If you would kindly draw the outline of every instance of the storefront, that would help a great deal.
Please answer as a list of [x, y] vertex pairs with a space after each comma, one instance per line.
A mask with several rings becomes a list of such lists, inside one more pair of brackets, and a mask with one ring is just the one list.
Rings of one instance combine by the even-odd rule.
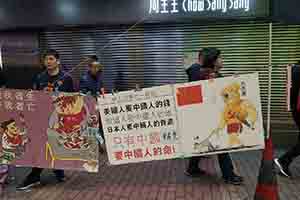
[[[222, 49], [225, 66], [223, 74], [260, 72], [261, 90], [264, 115], [267, 110], [268, 80], [270, 57], [273, 65], [272, 82], [272, 122], [277, 123], [278, 121], [291, 122], [289, 114], [286, 110], [285, 97], [285, 74], [286, 64], [300, 60], [300, 26], [275, 23], [270, 27], [271, 17], [276, 15], [278, 20], [278, 13], [274, 14], [272, 9], [278, 8], [279, 2], [264, 0], [129, 0], [123, 1], [117, 0], [79, 1], [57, 0], [50, 4], [49, 1], [32, 1], [36, 6], [32, 7], [29, 1], [14, 11], [12, 9], [17, 0], [3, 6], [3, 19], [7, 19], [0, 23], [0, 29], [18, 29], [31, 28], [32, 36], [39, 46], [38, 53], [47, 48], [55, 48], [61, 53], [62, 61], [67, 70], [77, 65], [84, 56], [97, 53], [105, 67], [105, 82], [108, 89], [117, 88], [121, 90], [132, 89], [137, 83], [144, 87], [186, 81], [184, 58], [203, 47], [213, 46]], [[85, 68], [80, 67], [71, 73], [77, 79]], [[37, 46], [31, 46], [32, 52], [36, 52]], [[39, 55], [33, 53], [35, 62]], [[4, 49], [11, 45], [4, 44]], [[17, 15], [7, 14], [17, 12]], [[4, 51], [4, 62], [6, 59]], [[31, 63], [37, 66], [36, 62]]]

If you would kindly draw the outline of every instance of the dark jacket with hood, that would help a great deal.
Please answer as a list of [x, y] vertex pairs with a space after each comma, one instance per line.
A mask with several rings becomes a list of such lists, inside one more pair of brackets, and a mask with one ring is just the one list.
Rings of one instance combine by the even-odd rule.
[[191, 67], [186, 70], [187, 75], [188, 75], [189, 82], [203, 80], [205, 80], [213, 78], [218, 78], [223, 76], [219, 73], [214, 72], [213, 70], [209, 68], [205, 68], [200, 65], [201, 64], [196, 63], [191, 66]]
[[292, 69], [292, 86], [290, 92], [291, 92], [290, 101], [291, 109], [294, 114], [298, 113], [299, 116], [299, 112], [297, 110], [297, 106], [299, 93], [300, 85], [300, 66], [293, 66]]

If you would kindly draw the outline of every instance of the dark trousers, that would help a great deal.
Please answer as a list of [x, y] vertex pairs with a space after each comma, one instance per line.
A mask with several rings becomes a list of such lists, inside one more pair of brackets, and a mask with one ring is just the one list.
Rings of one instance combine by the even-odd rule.
[[298, 139], [297, 144], [293, 147], [287, 152], [279, 159], [281, 163], [282, 163], [288, 166], [291, 164], [296, 157], [300, 156], [300, 131], [299, 133], [300, 127], [300, 113], [293, 112], [293, 118], [298, 128]]
[[[42, 168], [32, 168], [32, 170], [29, 176], [31, 178], [35, 179], [39, 179], [41, 174], [43, 170]], [[63, 178], [64, 176], [64, 171], [62, 170], [53, 170], [53, 171], [57, 178]]]
[[[232, 161], [230, 155], [227, 153], [223, 153], [225, 154], [218, 154], [218, 159], [221, 171], [224, 179], [226, 179], [234, 175], [234, 169]], [[188, 171], [192, 172], [199, 169], [199, 162], [201, 159], [201, 157], [193, 157], [189, 159]]]
[[99, 133], [102, 138], [104, 141], [105, 142], [104, 132], [102, 123], [100, 113], [98, 114], [99, 122]]

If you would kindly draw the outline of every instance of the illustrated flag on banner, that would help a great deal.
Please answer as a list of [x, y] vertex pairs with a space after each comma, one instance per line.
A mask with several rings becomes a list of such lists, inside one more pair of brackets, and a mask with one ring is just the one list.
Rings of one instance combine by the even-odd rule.
[[191, 86], [187, 87], [179, 88], [177, 90], [178, 106], [183, 106], [195, 104], [199, 104], [203, 103], [202, 89], [200, 84], [195, 86]]
[[263, 156], [260, 169], [254, 200], [279, 200], [278, 188], [276, 172], [275, 173], [275, 168], [273, 160], [273, 147], [272, 140], [273, 139], [270, 138], [266, 139], [266, 147], [263, 153]]

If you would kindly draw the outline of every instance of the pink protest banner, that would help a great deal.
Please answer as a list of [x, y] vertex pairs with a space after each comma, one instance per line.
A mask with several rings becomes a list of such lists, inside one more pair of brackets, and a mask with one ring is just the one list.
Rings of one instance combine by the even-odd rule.
[[99, 121], [98, 114], [96, 110], [96, 101], [94, 98], [80, 95], [76, 93], [69, 94], [65, 93], [48, 93], [37, 91], [15, 90], [0, 90], [0, 121], [1, 125], [0, 138], [0, 164], [13, 164], [19, 166], [25, 166], [45, 168], [66, 169], [93, 172], [98, 172], [98, 143], [96, 137], [99, 132]]

